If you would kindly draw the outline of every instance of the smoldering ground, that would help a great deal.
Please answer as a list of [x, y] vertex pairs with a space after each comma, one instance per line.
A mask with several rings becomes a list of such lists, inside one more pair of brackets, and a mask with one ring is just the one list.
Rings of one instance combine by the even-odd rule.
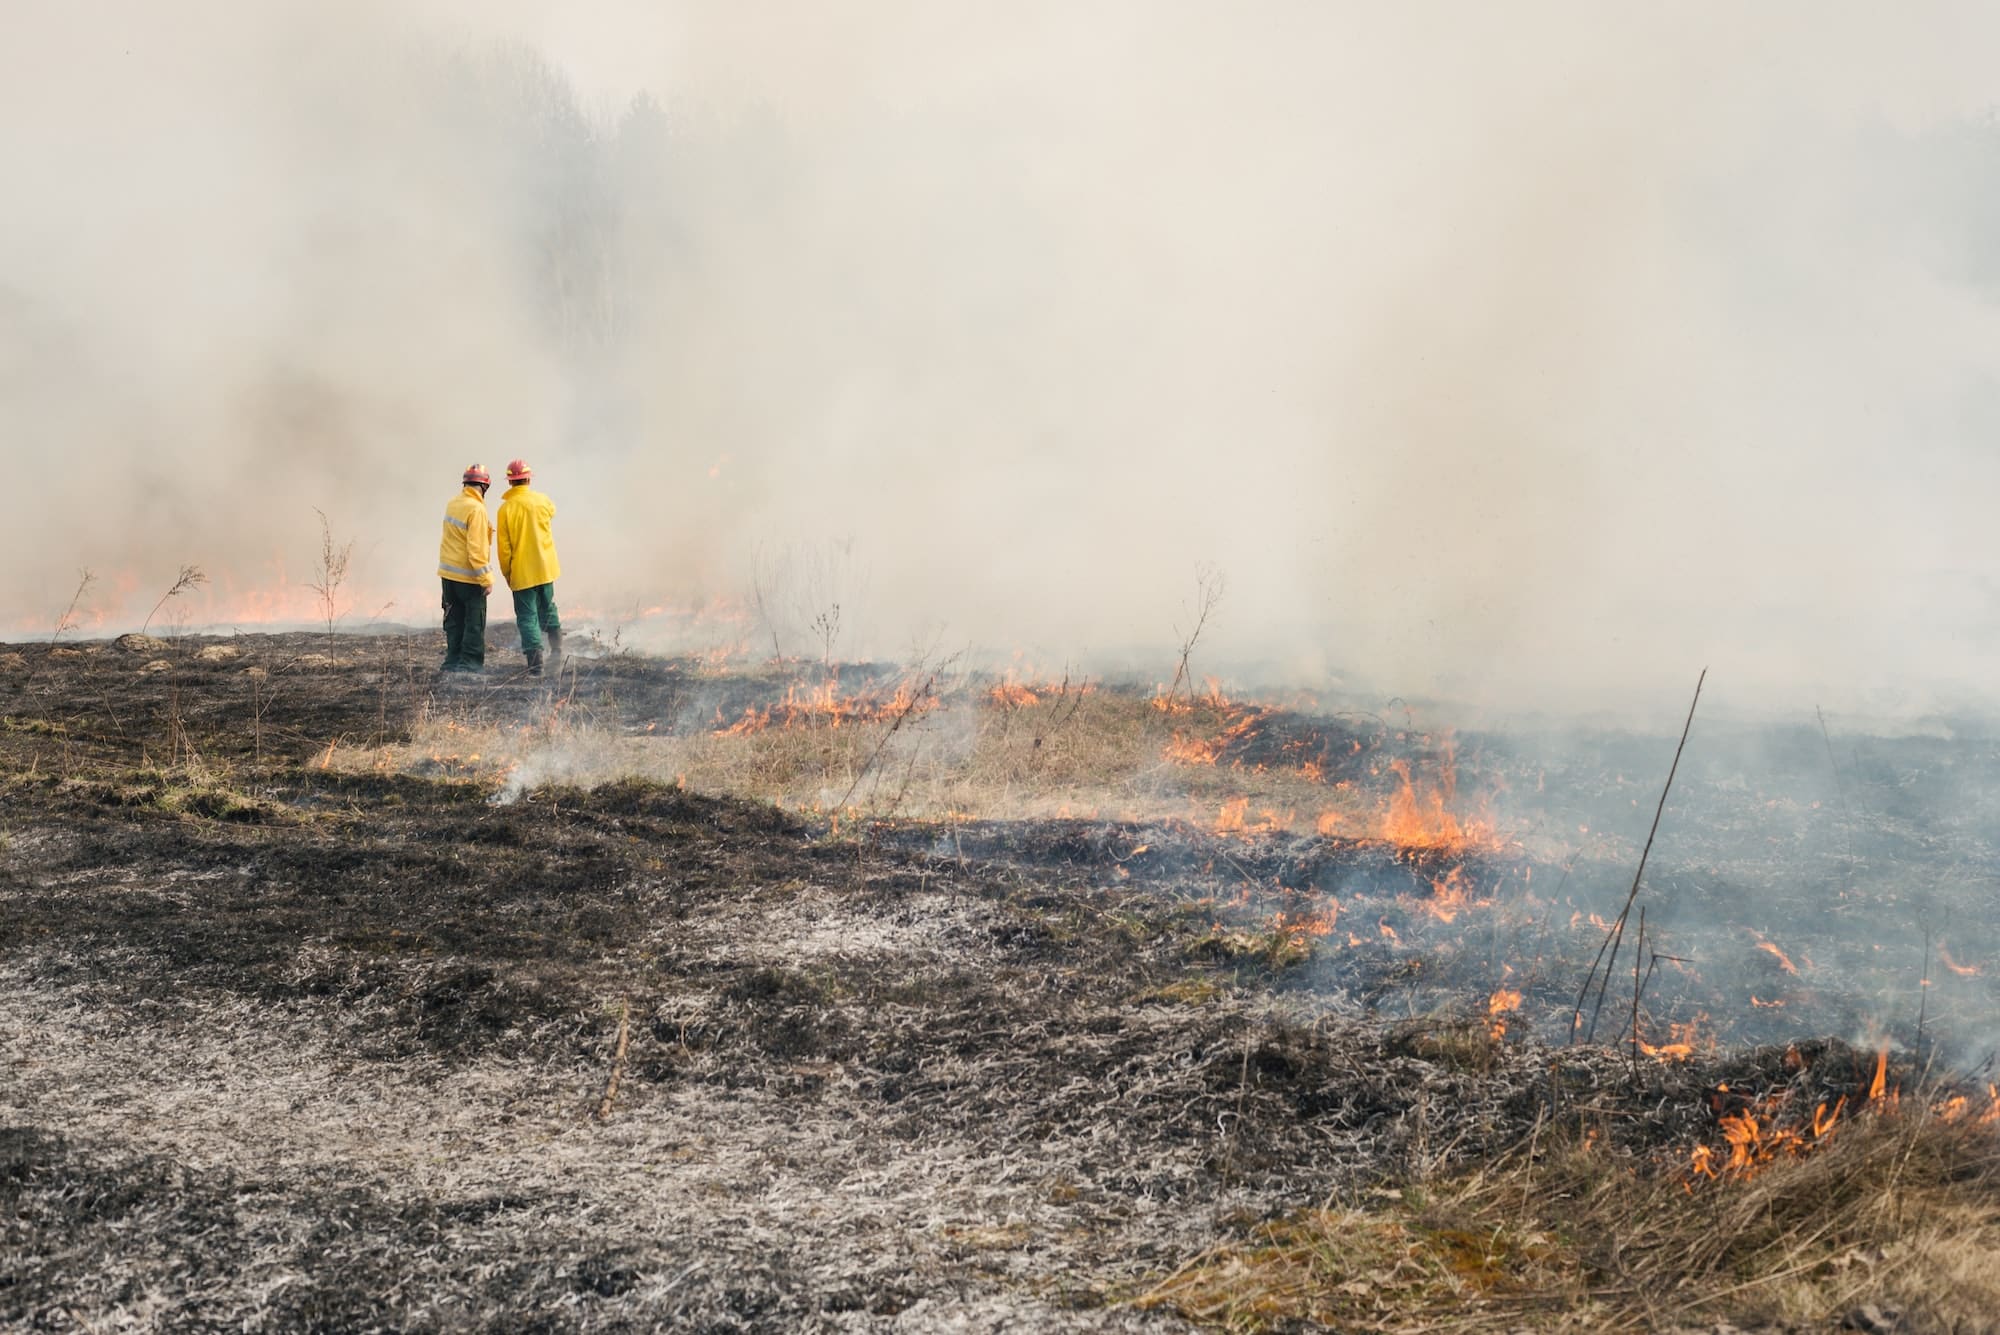
[[[1774, 1107], [1768, 1134], [1845, 1116], [1862, 1147], [1892, 1091], [1914, 1126], [1967, 1135], [1992, 1102], [1980, 1083], [1938, 1073], [1990, 1002], [1990, 942], [1952, 869], [1989, 856], [1982, 827], [1930, 822], [1926, 791], [1948, 769], [1961, 789], [1998, 773], [1991, 753], [1906, 739], [1845, 739], [1865, 760], [1848, 794], [1894, 850], [1860, 852], [1866, 876], [1793, 878], [1839, 828], [1806, 788], [1740, 791], [1741, 763], [1690, 773], [1646, 893], [1696, 971], [1647, 980], [1646, 1039], [1708, 1006], [1711, 1027], [1682, 1060], [1642, 1058], [1624, 1045], [1552, 1046], [1600, 933], [1582, 917], [1614, 910], [1630, 849], [1604, 844], [1569, 865], [1525, 844], [1457, 851], [1166, 819], [893, 817], [845, 825], [642, 779], [507, 792], [479, 747], [558, 708], [578, 712], [577, 751], [655, 736], [692, 702], [782, 710], [783, 679], [625, 654], [581, 661], [567, 679], [431, 691], [436, 636], [256, 636], [128, 651], [104, 643], [11, 646], [0, 658], [4, 771], [0, 1188], [8, 1264], [0, 1311], [33, 1329], [116, 1320], [161, 1325], [791, 1329], [940, 1325], [1158, 1330], [1224, 1322], [1209, 1287], [1263, 1253], [1265, 1221], [1338, 1204], [1355, 1261], [1389, 1245], [1407, 1270], [1292, 1284], [1332, 1324], [1493, 1323], [1525, 1302], [1589, 1328], [1672, 1301], [1717, 1317], [1832, 1310], [1863, 1295], [1961, 1329], [1990, 1294], [1977, 1272], [1937, 1279], [1989, 1241], [1952, 1221], [1953, 1251], [1869, 1232], [1843, 1211], [1773, 1246], [1828, 1248], [1825, 1286], [1785, 1298], [1743, 1277], [1791, 1273], [1759, 1251], [1721, 1253], [1698, 1272], [1628, 1231], [1678, 1219], [1711, 1238], [1728, 1203], [1822, 1199], [1846, 1129], [1789, 1179], [1786, 1160], [1697, 1189], [1693, 1151], [1726, 1152], [1717, 1119]], [[1541, 1231], [1483, 1253], [1475, 1284], [1457, 1264], [1464, 1218], [1403, 1191], [1572, 1171], [1536, 1143], [1594, 1156], [1606, 1181], [1658, 1183], [1665, 1195], [1590, 1242]], [[1439, 744], [1368, 718], [1265, 714], [1227, 739], [1253, 759], [1315, 745], [1334, 782], [1395, 787], [1374, 761], [1428, 762]], [[1895, 888], [1932, 880], [1966, 975], [1939, 970], [1925, 1035], [1877, 989], [1922, 967], [1825, 951], [1895, 922]], [[1616, 820], [1657, 738], [1561, 744], [1549, 820]], [[1897, 1171], [1947, 1183], [1925, 1217], [1950, 1222], [1991, 1188], [1980, 1138], [1893, 1149]], [[988, 700], [975, 742], [1041, 767], [1070, 764], [1081, 741], [1014, 697]], [[1533, 739], [1463, 739], [1486, 771], [1532, 788]], [[1161, 776], [1205, 796], [1254, 779], [1224, 762]], [[1102, 689], [1089, 707], [1116, 718], [1160, 717], [1147, 697]], [[1858, 1048], [1829, 1036], [1864, 1006], [1889, 1033]], [[1718, 947], [1751, 926], [1797, 959], [1791, 976], [1748, 940]], [[1864, 1273], [1832, 1262], [1859, 1245], [1892, 1247]], [[817, 726], [815, 745], [888, 724]], [[1788, 1009], [1749, 1008], [1745, 985]]]
[[1717, 668], [1719, 699], [1901, 710], [1982, 696], [1994, 570], [1983, 539], [1993, 376], [1991, 90], [1975, 60], [1994, 20], [1974, 5], [1879, 17], [1860, 7], [1467, 7], [1258, 5], [868, 6], [834, 19], [809, 7], [435, 5], [18, 7], [9, 14], [4, 72], [17, 109], [0, 135], [12, 203], [0, 234], [0, 344], [13, 484], [40, 501], [15, 529], [0, 617], [47, 622], [82, 565], [103, 574], [106, 624], [134, 622], [178, 561], [215, 576], [193, 620], [228, 625], [305, 584], [320, 504], [357, 544], [355, 615], [427, 608], [428, 534], [462, 464], [530, 455], [562, 504], [570, 597], [603, 610], [741, 597], [764, 549], [852, 540], [870, 597], [847, 606], [850, 657], [900, 654], [916, 625], [1049, 661], [1108, 659], [1166, 636], [1196, 559], [1230, 572], [1233, 603], [1211, 649], [1276, 676], [1538, 705], [1652, 701], [1703, 662]]

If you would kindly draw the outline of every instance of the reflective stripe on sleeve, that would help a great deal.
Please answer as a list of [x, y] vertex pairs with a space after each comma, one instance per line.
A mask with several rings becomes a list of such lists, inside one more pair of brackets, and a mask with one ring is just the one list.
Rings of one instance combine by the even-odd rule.
[[463, 531], [468, 529], [468, 522], [457, 519], [448, 514], [443, 519], [448, 524], [450, 524]]
[[490, 573], [492, 566], [489, 564], [476, 569], [471, 569], [445, 562], [439, 562], [439, 570], [460, 574], [474, 578], [483, 577]]

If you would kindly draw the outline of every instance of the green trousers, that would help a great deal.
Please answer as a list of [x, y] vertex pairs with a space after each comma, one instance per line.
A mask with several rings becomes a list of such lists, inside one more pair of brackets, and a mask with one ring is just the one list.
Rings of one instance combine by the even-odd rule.
[[562, 630], [554, 595], [553, 582], [522, 589], [514, 590], [512, 594], [514, 609], [524, 654], [532, 656], [541, 653], [544, 635], [559, 636]]
[[486, 591], [477, 584], [442, 578], [443, 627], [446, 639], [446, 654], [443, 671], [482, 672], [485, 657]]

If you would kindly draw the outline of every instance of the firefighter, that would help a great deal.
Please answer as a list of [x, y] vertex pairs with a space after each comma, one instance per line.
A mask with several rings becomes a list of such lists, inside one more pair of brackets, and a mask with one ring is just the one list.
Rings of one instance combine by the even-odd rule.
[[484, 502], [491, 478], [484, 466], [476, 463], [463, 470], [463, 490], [448, 503], [443, 522], [438, 571], [442, 584], [443, 625], [446, 639], [446, 657], [441, 670], [447, 673], [480, 673], [484, 666], [487, 599], [492, 586], [492, 527]]
[[532, 471], [524, 459], [510, 461], [506, 474], [510, 487], [503, 497], [497, 513], [498, 565], [510, 588], [528, 675], [541, 676], [544, 662], [543, 639], [546, 635], [548, 659], [552, 662], [561, 658], [562, 631], [553, 586], [561, 571], [550, 527], [557, 507], [547, 495], [531, 489]]

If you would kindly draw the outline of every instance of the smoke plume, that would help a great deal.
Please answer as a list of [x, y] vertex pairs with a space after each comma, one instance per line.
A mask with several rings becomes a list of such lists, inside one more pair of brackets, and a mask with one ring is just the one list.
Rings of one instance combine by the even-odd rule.
[[2000, 361], [2000, 151], [1988, 61], [2000, 21], [1986, 6], [1471, 4], [671, 4], [102, 3], [12, 6], [0, 29], [10, 113], [0, 135], [0, 419], [16, 496], [0, 623], [47, 627], [89, 566], [107, 627], [136, 622], [185, 561], [211, 573], [199, 621], [290, 611], [320, 541], [315, 506], [356, 549], [349, 615], [427, 621], [437, 517], [464, 463], [527, 456], [558, 503], [566, 605], [612, 620], [658, 604], [749, 606], [757, 577], [786, 571], [784, 650], [808, 654], [812, 605], [843, 599], [839, 652], [893, 654], [925, 635], [1061, 661], [1170, 665], [1198, 562], [1227, 573], [1229, 596], [1203, 647], [1212, 663], [1278, 678], [1550, 706], [1678, 694], [1707, 663], [1720, 705], [1816, 701], [1896, 711], [1984, 701], [1983, 667], [2000, 638], [1990, 526]]

